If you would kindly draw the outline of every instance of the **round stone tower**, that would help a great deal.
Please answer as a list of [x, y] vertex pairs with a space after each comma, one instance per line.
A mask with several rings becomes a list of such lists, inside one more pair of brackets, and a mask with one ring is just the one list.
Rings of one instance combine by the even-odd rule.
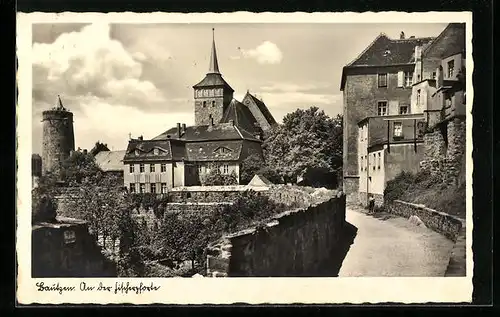
[[74, 140], [73, 117], [73, 113], [66, 109], [63, 105], [59, 95], [57, 105], [53, 108], [43, 112], [43, 134], [42, 157], [42, 168], [43, 174], [50, 172], [57, 172], [63, 161], [68, 157], [75, 147]]

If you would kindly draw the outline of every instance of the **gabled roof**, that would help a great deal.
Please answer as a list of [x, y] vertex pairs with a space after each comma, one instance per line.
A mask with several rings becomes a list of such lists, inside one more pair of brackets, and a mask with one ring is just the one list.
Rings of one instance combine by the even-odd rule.
[[154, 138], [151, 140], [180, 140], [188, 142], [213, 141], [220, 140], [241, 140], [260, 141], [254, 137], [251, 133], [243, 129], [239, 129], [238, 126], [227, 123], [219, 123], [212, 126], [208, 125], [192, 126], [186, 127], [186, 131], [182, 134], [180, 138], [177, 135], [177, 128], [175, 127], [168, 130]]
[[221, 120], [221, 123], [230, 123], [230, 119], [241, 129], [245, 130], [250, 133], [256, 132], [257, 128], [256, 124], [258, 124], [256, 119], [252, 114], [248, 107], [241, 103], [235, 99], [233, 99], [226, 110]]
[[433, 41], [422, 50], [422, 55], [423, 57], [429, 53], [432, 49], [436, 48], [436, 43], [439, 43], [447, 33], [453, 30], [453, 29], [461, 31], [458, 35], [461, 37], [461, 41], [457, 41], [452, 44], [454, 45], [448, 45], [437, 49], [443, 51], [441, 58], [445, 58], [465, 51], [465, 23], [449, 23], [446, 27]]
[[414, 55], [416, 46], [423, 46], [428, 44], [435, 38], [431, 37], [398, 39], [391, 39], [384, 34], [382, 32], [357, 58], [343, 68], [341, 84], [341, 90], [343, 90], [345, 83], [345, 77], [348, 69], [358, 67], [366, 67], [402, 65], [410, 65], [415, 63], [415, 57]]
[[263, 175], [255, 174], [254, 176], [249, 183], [248, 186], [268, 186], [274, 184], [271, 182], [265, 177]]
[[264, 116], [268, 122], [268, 123], [272, 126], [278, 123], [276, 121], [267, 107], [264, 102], [259, 99], [247, 91], [247, 93], [244, 99], [248, 99], [256, 105]]
[[[227, 141], [211, 141], [196, 143], [186, 143], [186, 149], [187, 159], [190, 161], [204, 161], [208, 162], [221, 161], [232, 161], [239, 160], [242, 151], [243, 145], [242, 141], [234, 140]], [[216, 150], [222, 147], [230, 150], [223, 153]]]
[[123, 161], [126, 151], [122, 150], [120, 151], [101, 151], [95, 155], [95, 160], [99, 167], [104, 171], [123, 171], [123, 165], [124, 165]]
[[[144, 161], [172, 159], [173, 153], [171, 145], [170, 140], [140, 140], [134, 139], [129, 141], [129, 142], [124, 159], [126, 161], [139, 159]], [[154, 149], [156, 148], [159, 150], [157, 154], [155, 154]]]

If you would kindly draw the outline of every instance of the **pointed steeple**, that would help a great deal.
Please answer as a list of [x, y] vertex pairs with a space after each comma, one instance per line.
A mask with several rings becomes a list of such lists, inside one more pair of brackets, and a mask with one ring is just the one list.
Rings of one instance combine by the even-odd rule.
[[217, 57], [216, 50], [214, 35], [214, 28], [212, 28], [213, 36], [212, 47], [210, 61], [209, 70], [208, 74], [213, 74], [211, 73], [220, 74], [219, 69]]

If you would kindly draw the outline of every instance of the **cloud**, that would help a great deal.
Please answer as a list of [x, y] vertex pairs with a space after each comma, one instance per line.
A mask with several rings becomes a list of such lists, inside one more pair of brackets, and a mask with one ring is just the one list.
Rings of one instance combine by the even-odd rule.
[[276, 83], [272, 83], [260, 87], [260, 90], [267, 92], [302, 92], [320, 90], [324, 90], [331, 87], [333, 85], [330, 83], [305, 83], [299, 84], [293, 83], [280, 82]]
[[[88, 96], [94, 96], [109, 104], [119, 103], [134, 106], [148, 107], [156, 103], [161, 103], [165, 101], [163, 94], [153, 82], [142, 79], [142, 65], [140, 61], [146, 57], [139, 52], [129, 53], [119, 41], [110, 38], [110, 25], [98, 23], [83, 27], [80, 31], [61, 34], [53, 43], [34, 43], [33, 48], [33, 92], [35, 107], [40, 101], [52, 102], [57, 94], [61, 94], [66, 97], [77, 102], [79, 97]], [[80, 106], [76, 102], [75, 107]]]
[[238, 59], [242, 57], [245, 58], [251, 58], [256, 60], [260, 64], [279, 64], [283, 58], [283, 54], [277, 45], [269, 41], [265, 41], [255, 48], [247, 50], [243, 49], [240, 49], [241, 53], [241, 57], [239, 56], [232, 56], [231, 59]]

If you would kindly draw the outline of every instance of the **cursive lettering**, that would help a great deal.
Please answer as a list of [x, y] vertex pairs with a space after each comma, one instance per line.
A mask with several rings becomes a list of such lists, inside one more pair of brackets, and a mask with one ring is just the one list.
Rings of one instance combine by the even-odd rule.
[[37, 291], [43, 291], [56, 292], [62, 295], [63, 292], [68, 291], [75, 291], [75, 287], [73, 286], [60, 286], [59, 282], [51, 285], [49, 286], [45, 285], [44, 282], [38, 282], [36, 283]]
[[147, 292], [156, 291], [160, 289], [160, 285], [154, 285], [153, 281], [148, 285], [144, 285], [141, 281], [138, 286], [131, 286], [129, 282], [123, 283], [125, 282], [116, 282], [115, 285], [114, 293], [116, 294], [119, 292], [123, 293], [128, 294], [129, 291], [134, 293], [137, 294], [142, 294], [143, 292]]

